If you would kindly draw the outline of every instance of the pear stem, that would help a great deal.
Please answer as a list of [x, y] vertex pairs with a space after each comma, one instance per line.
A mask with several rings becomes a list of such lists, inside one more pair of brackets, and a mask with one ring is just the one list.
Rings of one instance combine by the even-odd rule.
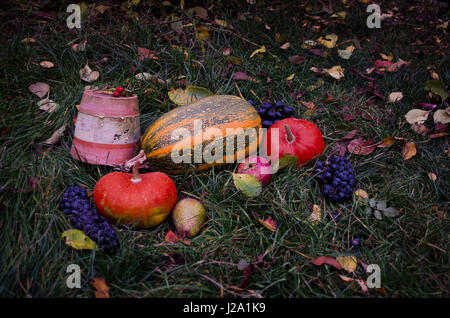
[[295, 136], [293, 134], [290, 128], [286, 123], [284, 126], [286, 131], [287, 137], [287, 141], [291, 143], [295, 140]]
[[139, 174], [139, 168], [141, 164], [138, 160], [134, 165], [132, 170], [133, 176], [131, 179], [131, 180], [133, 183], [137, 183], [141, 181], [142, 179]]

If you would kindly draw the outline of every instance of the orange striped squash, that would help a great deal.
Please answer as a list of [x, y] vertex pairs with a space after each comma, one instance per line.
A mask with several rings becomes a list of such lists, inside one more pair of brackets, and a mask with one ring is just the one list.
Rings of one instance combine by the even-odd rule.
[[[145, 151], [148, 162], [153, 170], [161, 171], [171, 174], [178, 174], [183, 173], [191, 167], [202, 170], [215, 166], [240, 160], [249, 155], [249, 151], [257, 149], [259, 143], [261, 120], [256, 110], [245, 100], [239, 97], [230, 95], [216, 95], [203, 98], [189, 105], [181, 106], [166, 113], [150, 125], [141, 137], [141, 147]], [[195, 155], [202, 154], [207, 150], [212, 154], [219, 156], [212, 149], [212, 145], [220, 144], [223, 150], [223, 155], [220, 155], [221, 160], [197, 162]], [[186, 148], [190, 149], [191, 162], [174, 162], [172, 155], [173, 148], [177, 149]], [[189, 133], [190, 138], [174, 138], [173, 133], [180, 128]], [[214, 128], [216, 132], [220, 131], [222, 137], [207, 133], [210, 128]], [[194, 129], [194, 120], [201, 120], [202, 128]], [[257, 132], [249, 137], [249, 132]], [[233, 152], [224, 152], [228, 148]], [[241, 143], [245, 139], [245, 145]], [[229, 131], [234, 129], [234, 133]], [[201, 131], [201, 136], [197, 133]]]

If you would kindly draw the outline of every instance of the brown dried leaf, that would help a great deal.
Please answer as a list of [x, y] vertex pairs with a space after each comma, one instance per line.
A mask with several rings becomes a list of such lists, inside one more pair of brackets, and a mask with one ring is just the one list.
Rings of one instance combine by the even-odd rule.
[[46, 68], [52, 68], [54, 67], [54, 63], [53, 63], [49, 61], [41, 61], [40, 64], [41, 67]]
[[280, 49], [284, 50], [288, 50], [286, 49], [290, 48], [291, 45], [290, 42], [287, 42], [281, 46]]
[[235, 80], [247, 80], [251, 81], [258, 82], [258, 80], [254, 78], [247, 75], [246, 73], [242, 72], [235, 72], [234, 74], [233, 72], [232, 78]]
[[396, 72], [404, 65], [406, 66], [410, 64], [410, 62], [406, 61], [403, 60], [399, 58], [399, 60], [395, 63], [390, 64], [387, 68], [387, 71], [393, 73], [391, 72]]
[[92, 71], [88, 65], [87, 63], [84, 68], [79, 71], [81, 79], [87, 82], [92, 82], [98, 79], [98, 78], [100, 74], [98, 71]]
[[402, 154], [404, 158], [404, 160], [408, 160], [417, 154], [417, 152], [416, 147], [414, 142], [409, 142], [405, 144], [402, 150]]
[[305, 57], [304, 56], [300, 56], [297, 55], [289, 57], [289, 61], [292, 63], [297, 65], [303, 63], [305, 59]]
[[267, 229], [273, 232], [276, 232], [277, 226], [277, 222], [273, 219], [270, 217], [265, 220], [259, 219], [258, 217], [258, 221]]
[[376, 149], [377, 145], [377, 144], [373, 142], [370, 138], [367, 141], [360, 137], [353, 140], [348, 144], [347, 148], [350, 153], [361, 155], [367, 155], [371, 153]]

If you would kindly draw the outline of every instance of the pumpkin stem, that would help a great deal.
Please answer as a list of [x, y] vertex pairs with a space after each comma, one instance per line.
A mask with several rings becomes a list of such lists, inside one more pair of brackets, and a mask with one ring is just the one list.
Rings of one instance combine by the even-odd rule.
[[132, 176], [131, 180], [133, 183], [137, 183], [141, 181], [142, 179], [139, 174], [139, 168], [141, 164], [138, 160], [133, 167], [133, 178]]
[[291, 143], [295, 140], [295, 136], [293, 134], [290, 128], [286, 123], [284, 126], [286, 131], [287, 137], [287, 141]]

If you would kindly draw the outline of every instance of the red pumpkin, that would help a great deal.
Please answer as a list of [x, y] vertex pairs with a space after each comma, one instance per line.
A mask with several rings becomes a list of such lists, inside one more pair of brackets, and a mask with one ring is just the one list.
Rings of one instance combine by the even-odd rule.
[[95, 204], [99, 212], [105, 217], [113, 221], [118, 221], [123, 224], [133, 224], [140, 228], [147, 228], [156, 226], [165, 220], [172, 210], [176, 203], [177, 199], [177, 192], [176, 187], [172, 179], [165, 174], [160, 172], [153, 172], [139, 175], [138, 170], [139, 163], [133, 167], [133, 174], [120, 172], [115, 172], [107, 174], [100, 179], [95, 186], [93, 195]]
[[[287, 154], [292, 155], [297, 157], [297, 166], [301, 165], [322, 154], [325, 148], [325, 144], [320, 130], [311, 122], [302, 119], [286, 118], [270, 126], [265, 137], [264, 145], [268, 156], [271, 156], [272, 160], [277, 160]], [[272, 145], [272, 139], [276, 137], [274, 130], [278, 128], [278, 145], [279, 149], [278, 154], [275, 153], [276, 147]], [[274, 140], [274, 145], [276, 145], [277, 140]]]

